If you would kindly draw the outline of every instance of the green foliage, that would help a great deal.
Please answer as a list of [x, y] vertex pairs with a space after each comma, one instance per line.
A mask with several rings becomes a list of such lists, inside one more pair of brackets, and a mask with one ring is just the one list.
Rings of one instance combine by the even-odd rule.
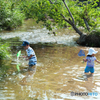
[[[47, 27], [47, 29], [52, 30], [56, 26], [57, 28], [61, 28], [65, 26], [70, 26], [63, 18], [61, 15], [62, 13], [66, 18], [67, 19], [71, 19], [71, 17], [62, 0], [56, 0], [56, 3], [55, 0], [51, 0], [54, 4], [52, 4], [48, 1], [50, 0], [3, 0], [4, 1], [0, 1], [0, 20], [0, 28], [7, 29], [11, 29], [15, 28], [20, 25], [21, 25], [23, 20], [26, 18], [26, 19], [31, 18], [35, 19], [38, 24], [41, 20], [43, 23], [43, 25]], [[89, 25], [91, 30], [98, 29], [96, 28], [100, 27], [100, 19], [99, 21], [100, 13], [100, 7], [94, 8], [97, 6], [97, 2], [99, 2], [99, 0], [81, 0], [84, 2], [79, 2], [79, 0], [65, 0], [67, 5], [69, 8], [74, 18], [75, 22], [76, 25], [80, 27], [81, 26], [85, 28], [87, 30], [86, 26], [84, 22], [84, 18], [86, 19]]]
[[25, 17], [26, 19], [34, 17], [33, 16], [34, 11], [33, 13], [34, 9], [33, 11], [34, 7], [35, 6], [33, 6], [35, 2], [33, 1], [35, 0], [29, 0], [31, 1], [27, 0], [20, 0], [19, 2], [16, 0], [15, 1], [17, 6], [19, 6], [20, 11], [25, 14]]
[[[91, 29], [92, 30], [98, 27], [98, 26], [100, 22], [99, 17], [100, 17], [100, 13], [97, 6], [97, 8], [94, 8], [98, 5], [97, 4], [96, 2], [99, 0], [92, 1], [94, 0], [89, 0], [85, 1], [82, 3], [81, 1], [78, 5], [82, 6], [78, 8], [80, 9], [76, 10], [78, 9], [76, 8], [75, 7], [77, 14], [76, 13], [77, 19], [76, 21], [78, 22], [79, 20], [79, 24], [77, 25], [85, 27], [86, 29], [84, 21], [83, 22], [84, 17], [87, 21]], [[90, 3], [87, 2], [90, 1]]]
[[10, 1], [8, 3], [8, 0], [4, 0], [2, 1], [0, 0], [0, 29], [3, 30], [1, 29], [6, 30], [10, 30], [17, 27], [18, 26], [22, 25], [22, 23], [24, 19], [24, 15], [25, 14], [21, 13], [21, 11], [13, 5], [16, 5], [14, 3]]
[[53, 4], [49, 4], [51, 3], [47, 0], [40, 0], [42, 1], [38, 0], [40, 1], [34, 0], [35, 3], [33, 4], [34, 10], [33, 8], [34, 15], [33, 13], [33, 18], [36, 19], [37, 24], [40, 20], [41, 21], [45, 23], [43, 25], [47, 27], [47, 29], [52, 30], [52, 28], [55, 28], [53, 26], [63, 27], [66, 23], [65, 22], [62, 18], [61, 15], [60, 15], [63, 10], [64, 10], [62, 6], [64, 5], [62, 4], [61, 0], [57, 0], [60, 1], [56, 3], [52, 5]]
[[[41, 20], [44, 24], [42, 24], [48, 28], [46, 29], [52, 30], [54, 27], [53, 26], [59, 27], [70, 26], [66, 21], [62, 18], [61, 14], [63, 14], [66, 18], [67, 19], [71, 18], [68, 11], [65, 7], [65, 6], [62, 1], [63, 0], [57, 0], [57, 2], [54, 1], [56, 0], [51, 0], [51, 1], [56, 3], [52, 4], [48, 1], [50, 0], [30, 0], [30, 2], [27, 1], [29, 0], [24, 0], [26, 1], [21, 1], [21, 9], [25, 14], [27, 17], [28, 19], [29, 17], [35, 19], [38, 24]], [[86, 28], [86, 26], [84, 22], [84, 18], [86, 19], [91, 29], [92, 30], [98, 27], [99, 27], [100, 20], [99, 19], [100, 14], [98, 6], [97, 8], [95, 8], [97, 5], [98, 0], [88, 0], [83, 2], [79, 2], [79, 0], [73, 1], [75, 0], [66, 0], [66, 4], [67, 4], [75, 20], [75, 24], [80, 27], [81, 26], [85, 28]], [[91, 3], [88, 3], [89, 2]]]
[[100, 29], [95, 29], [97, 30], [93, 30], [91, 33], [91, 34], [95, 34], [95, 35], [100, 37]]
[[10, 57], [10, 49], [9, 44], [5, 43], [1, 44], [0, 45], [0, 60], [3, 59], [11, 58]]

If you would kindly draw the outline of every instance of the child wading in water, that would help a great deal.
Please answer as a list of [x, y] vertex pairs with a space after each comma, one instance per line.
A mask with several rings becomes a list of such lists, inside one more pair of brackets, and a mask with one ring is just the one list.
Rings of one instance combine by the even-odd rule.
[[24, 41], [22, 45], [26, 51], [27, 53], [26, 61], [27, 60], [29, 60], [29, 66], [28, 70], [31, 71], [32, 71], [32, 67], [37, 64], [37, 60], [34, 50], [30, 47], [29, 42], [25, 41]]
[[98, 62], [99, 64], [100, 62], [100, 61], [97, 60], [95, 56], [95, 54], [99, 51], [96, 51], [92, 48], [90, 48], [87, 55], [86, 59], [83, 59], [84, 62], [88, 62], [87, 63], [86, 67], [84, 71], [85, 71], [85, 74], [91, 72], [92, 75], [94, 72], [94, 61]]

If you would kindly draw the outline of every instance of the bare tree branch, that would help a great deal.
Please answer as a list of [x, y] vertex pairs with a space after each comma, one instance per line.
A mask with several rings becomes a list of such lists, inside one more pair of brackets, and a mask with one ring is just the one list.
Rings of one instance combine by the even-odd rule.
[[72, 19], [73, 23], [74, 24], [75, 24], [74, 19], [71, 12], [70, 11], [65, 1], [66, 0], [62, 0], [69, 13]]
[[90, 28], [86, 19], [84, 17], [84, 21], [88, 31], [90, 30]]
[[50, 0], [49, 0], [51, 4], [54, 4], [57, 0], [55, 0], [55, 2], [54, 3]]

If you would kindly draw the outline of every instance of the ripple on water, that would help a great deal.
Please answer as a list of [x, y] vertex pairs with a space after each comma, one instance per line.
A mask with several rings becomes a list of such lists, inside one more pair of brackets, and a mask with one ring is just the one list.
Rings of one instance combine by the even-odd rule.
[[12, 100], [13, 99], [14, 100], [15, 98], [14, 90], [11, 88], [10, 89], [7, 87], [2, 88], [4, 89], [0, 89], [0, 100], [9, 100], [7, 99]]
[[100, 81], [98, 82], [94, 83], [99, 86], [100, 86]]

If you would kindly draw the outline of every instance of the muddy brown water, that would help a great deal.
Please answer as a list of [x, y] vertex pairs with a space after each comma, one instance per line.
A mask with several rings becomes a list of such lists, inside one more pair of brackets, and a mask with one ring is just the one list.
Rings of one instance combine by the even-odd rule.
[[[100, 64], [95, 63], [95, 72], [93, 77], [88, 77], [88, 80], [86, 81], [84, 80], [83, 75], [84, 70], [86, 63], [83, 63], [82, 61], [83, 57], [78, 57], [77, 54], [80, 49], [84, 49], [85, 53], [87, 53], [86, 47], [76, 47], [62, 46], [60, 46], [55, 47], [48, 47], [36, 49], [35, 47], [35, 51], [38, 59], [38, 63], [33, 72], [16, 73], [15, 71], [17, 71], [16, 66], [17, 65], [12, 62], [11, 63], [12, 69], [11, 67], [8, 71], [8, 75], [11, 71], [11, 74], [6, 77], [2, 78], [0, 81], [0, 99], [3, 100], [47, 100], [82, 100], [87, 99], [87, 100], [91, 99], [92, 100], [97, 99], [99, 100], [100, 98], [100, 74]], [[73, 91], [74, 92], [96, 92], [99, 94], [96, 96], [71, 96], [71, 94], [69, 94]], [[20, 68], [21, 70], [27, 68], [27, 63], [29, 63], [21, 58], [20, 59]], [[100, 51], [100, 49], [96, 48], [96, 50], [99, 50], [99, 52], [97, 56], [98, 60], [100, 60], [100, 55], [99, 57]], [[23, 51], [23, 55], [25, 52], [26, 51]], [[16, 58], [12, 60], [16, 60]]]
[[[75, 45], [70, 46], [64, 45], [56, 45], [58, 46], [46, 47], [40, 47], [34, 48], [38, 61], [37, 66], [35, 66], [33, 71], [31, 72], [26, 71], [18, 73], [17, 74], [16, 63], [16, 57], [17, 51], [14, 52], [12, 61], [4, 61], [4, 63], [3, 67], [7, 66], [6, 65], [10, 66], [10, 70], [9, 68], [6, 74], [8, 74], [4, 77], [3, 75], [0, 79], [0, 100], [100, 100], [100, 64], [96, 63], [95, 64], [95, 72], [93, 76], [88, 77], [86, 81], [83, 76], [85, 65], [86, 67], [86, 63], [82, 61], [83, 57], [79, 57], [78, 54], [78, 53], [82, 48], [85, 52], [86, 55], [88, 51], [87, 51], [89, 47], [83, 47]], [[27, 68], [28, 66], [28, 61], [22, 58], [19, 58], [20, 68], [22, 70]], [[82, 93], [80, 92], [88, 93], [92, 93], [92, 95], [90, 96], [71, 96], [71, 92]], [[99, 51], [98, 54], [96, 54], [97, 59], [100, 61], [100, 48], [96, 48], [94, 49]], [[25, 52], [22, 48], [22, 55], [26, 54], [25, 53]]]

